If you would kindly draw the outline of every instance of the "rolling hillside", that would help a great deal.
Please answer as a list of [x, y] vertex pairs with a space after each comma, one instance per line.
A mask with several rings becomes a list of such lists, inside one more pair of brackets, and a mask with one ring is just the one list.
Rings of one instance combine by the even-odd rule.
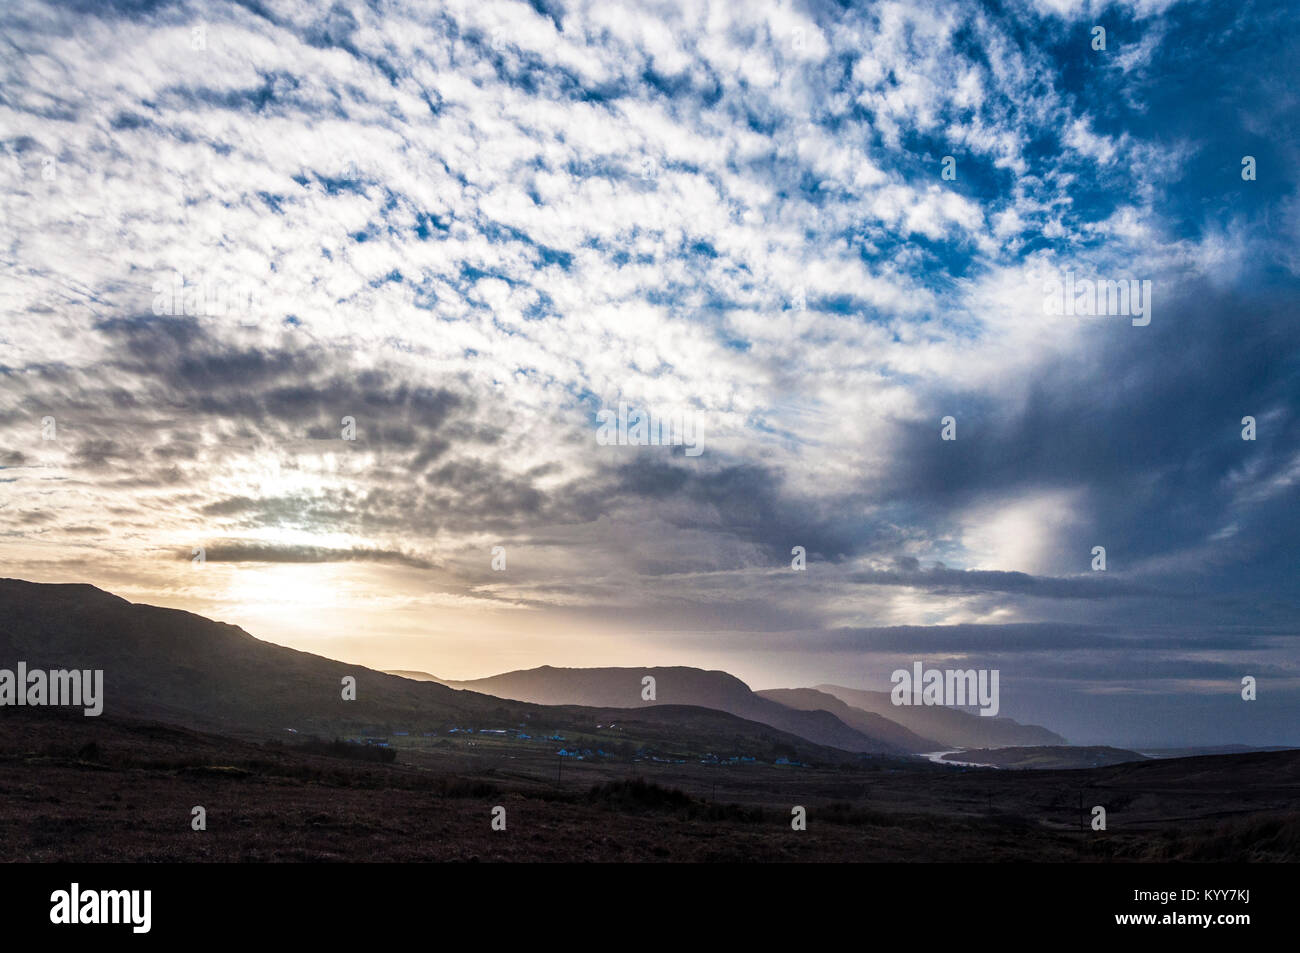
[[880, 738], [912, 752], [925, 752], [937, 750], [937, 743], [921, 736], [886, 717], [854, 708], [833, 695], [813, 689], [775, 689], [758, 691], [759, 695], [793, 709], [806, 711], [815, 710], [827, 711], [849, 726], [865, 734]]
[[957, 709], [937, 706], [896, 706], [892, 704], [889, 692], [862, 691], [824, 683], [815, 687], [819, 691], [834, 696], [852, 707], [887, 718], [924, 737], [933, 739], [943, 748], [993, 748], [998, 747], [1067, 745], [1067, 740], [1045, 728], [1034, 725], [1023, 725], [1011, 719], [1000, 717], [985, 717]]
[[[504, 727], [524, 724], [532, 729], [589, 730], [599, 723], [619, 719], [629, 742], [670, 743], [686, 751], [705, 751], [724, 747], [760, 752], [779, 750], [802, 759], [826, 762], [851, 759], [846, 750], [834, 750], [783, 730], [725, 713], [678, 704], [639, 712], [624, 712], [630, 705], [606, 705], [602, 709], [509, 702], [496, 697], [387, 674], [265, 642], [234, 626], [182, 611], [131, 603], [87, 584], [51, 585], [4, 578], [0, 583], [0, 668], [14, 669], [20, 660], [31, 669], [103, 669], [104, 715], [151, 720], [192, 728], [283, 739], [291, 728], [300, 735], [345, 736], [367, 733], [443, 731], [450, 726]], [[356, 678], [356, 700], [342, 699], [342, 679]]]
[[[755, 693], [741, 680], [725, 672], [685, 667], [611, 668], [560, 668], [546, 666], [467, 681], [443, 681], [423, 673], [408, 673], [408, 678], [421, 676], [448, 686], [493, 695], [499, 698], [549, 705], [578, 705], [635, 708], [669, 704], [702, 706], [768, 725], [820, 744], [862, 753], [891, 754], [911, 753], [925, 749], [916, 747], [922, 740], [884, 720], [858, 719], [863, 728], [849, 725], [829, 711], [798, 709]], [[655, 678], [656, 696], [654, 702], [642, 699], [643, 677]]]

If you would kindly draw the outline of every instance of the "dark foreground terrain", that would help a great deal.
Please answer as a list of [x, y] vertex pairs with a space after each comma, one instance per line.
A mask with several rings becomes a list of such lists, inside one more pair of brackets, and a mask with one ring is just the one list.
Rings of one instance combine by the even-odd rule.
[[[152, 723], [29, 709], [6, 709], [0, 722], [0, 859], [7, 861], [1077, 861], [1293, 861], [1300, 858], [1300, 752], [1272, 752], [1140, 762], [1076, 771], [997, 771], [889, 761], [811, 768], [766, 764], [712, 765], [637, 761], [577, 762], [508, 742], [426, 739], [385, 749], [327, 743], [246, 741]], [[1080, 804], [1107, 807], [1107, 831], [1080, 828]], [[807, 831], [791, 830], [791, 807], [807, 808]], [[206, 808], [207, 831], [191, 831], [191, 810]], [[505, 807], [507, 830], [491, 830], [493, 807]]]

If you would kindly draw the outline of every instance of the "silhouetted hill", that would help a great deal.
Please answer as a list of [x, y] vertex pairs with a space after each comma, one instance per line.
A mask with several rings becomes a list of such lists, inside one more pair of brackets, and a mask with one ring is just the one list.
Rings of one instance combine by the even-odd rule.
[[773, 689], [756, 692], [760, 696], [779, 703], [789, 708], [805, 711], [816, 710], [827, 711], [852, 728], [870, 736], [880, 738], [903, 749], [914, 752], [930, 752], [938, 749], [937, 743], [922, 737], [890, 719], [852, 707], [833, 695], [814, 689]]
[[1068, 745], [1066, 739], [1041, 726], [1021, 724], [1011, 719], [1000, 717], [986, 717], [954, 708], [938, 706], [896, 706], [892, 704], [889, 692], [863, 691], [822, 683], [816, 689], [834, 696], [852, 707], [887, 718], [924, 737], [934, 739], [941, 748], [971, 748], [1034, 745]]
[[[31, 668], [103, 669], [105, 711], [193, 725], [224, 726], [283, 733], [288, 727], [304, 731], [336, 728], [464, 718], [501, 708], [498, 700], [454, 691], [438, 684], [419, 683], [258, 640], [237, 626], [216, 622], [184, 611], [134, 604], [89, 585], [48, 585], [0, 579], [0, 665], [11, 668], [21, 659]], [[357, 700], [342, 700], [342, 678], [350, 675], [357, 679]]]
[[[627, 726], [628, 740], [672, 744], [689, 752], [720, 748], [758, 752], [780, 751], [803, 759], [829, 761], [849, 759], [845, 751], [835, 751], [762, 723], [751, 722], [724, 712], [675, 705], [637, 713], [514, 703], [430, 681], [415, 681], [258, 640], [240, 628], [183, 611], [131, 603], [87, 584], [55, 585], [0, 578], [0, 668], [12, 669], [22, 660], [30, 669], [103, 669], [104, 713], [129, 718], [145, 718], [203, 730], [229, 730], [284, 738], [288, 729], [324, 736], [443, 730], [449, 726], [583, 728], [616, 719]], [[342, 678], [356, 678], [356, 700], [342, 699]]]
[[[468, 681], [438, 680], [440, 684], [535, 704], [625, 707], [648, 707], [667, 704], [693, 705], [723, 711], [786, 731], [816, 743], [851, 751], [870, 753], [906, 753], [918, 750], [906, 743], [913, 736], [899, 732], [896, 726], [879, 723], [882, 735], [852, 728], [830, 712], [819, 710], [797, 710], [753, 692], [743, 681], [725, 672], [685, 667], [611, 668], [559, 668], [544, 666]], [[652, 676], [656, 681], [656, 697], [653, 702], [642, 699], [642, 678]]]

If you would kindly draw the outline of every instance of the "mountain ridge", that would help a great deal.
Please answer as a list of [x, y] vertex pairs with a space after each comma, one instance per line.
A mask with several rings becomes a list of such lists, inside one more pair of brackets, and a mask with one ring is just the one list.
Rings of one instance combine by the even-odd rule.
[[[928, 742], [888, 721], [868, 715], [857, 720], [862, 727], [849, 726], [837, 714], [821, 709], [793, 708], [753, 691], [743, 680], [723, 670], [706, 670], [688, 666], [609, 667], [569, 668], [546, 665], [470, 680], [445, 680], [420, 672], [430, 680], [451, 687], [537, 704], [570, 704], [640, 708], [676, 703], [711, 708], [775, 727], [820, 744], [862, 753], [883, 754], [918, 753]], [[652, 700], [642, 698], [642, 679], [648, 676], [655, 678], [656, 697]]]
[[[609, 720], [634, 722], [644, 735], [664, 744], [708, 748], [720, 737], [746, 749], [790, 751], [796, 757], [833, 762], [853, 760], [853, 753], [725, 712], [686, 705], [665, 705], [641, 710], [506, 702], [497, 697], [459, 689], [431, 680], [417, 681], [263, 641], [235, 625], [212, 620], [187, 611], [133, 603], [89, 584], [46, 584], [0, 578], [0, 668], [23, 660], [30, 669], [103, 669], [105, 712], [130, 718], [155, 720], [198, 730], [212, 730], [278, 738], [288, 731], [327, 737], [412, 730], [442, 731], [459, 723], [498, 728], [508, 724], [578, 731]], [[355, 700], [343, 699], [343, 678], [355, 678]]]
[[1065, 746], [1068, 740], [1039, 725], [1024, 725], [1003, 716], [985, 717], [946, 706], [897, 706], [892, 703], [890, 692], [858, 690], [830, 684], [820, 684], [813, 688], [839, 699], [851, 707], [883, 716], [919, 734], [937, 741], [942, 748], [981, 748], [1031, 746]]

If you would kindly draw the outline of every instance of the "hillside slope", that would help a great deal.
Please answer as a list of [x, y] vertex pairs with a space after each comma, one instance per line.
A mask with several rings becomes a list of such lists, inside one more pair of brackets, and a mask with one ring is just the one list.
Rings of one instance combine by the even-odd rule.
[[934, 739], [943, 748], [985, 748], [1023, 746], [1068, 745], [1066, 739], [1045, 728], [1035, 725], [1023, 725], [1011, 719], [1002, 717], [985, 717], [958, 709], [939, 706], [896, 706], [892, 704], [889, 692], [864, 691], [826, 684], [814, 686], [819, 691], [832, 695], [855, 708], [887, 718], [924, 737]]
[[[816, 743], [855, 752], [885, 754], [911, 753], [919, 749], [910, 746], [913, 737], [886, 723], [875, 723], [881, 734], [855, 729], [827, 710], [797, 710], [753, 692], [743, 681], [725, 672], [685, 667], [607, 668], [560, 668], [544, 666], [467, 681], [438, 680], [440, 684], [515, 700], [550, 705], [578, 705], [635, 708], [671, 704], [699, 706], [725, 712], [786, 731]], [[642, 699], [644, 677], [654, 677], [656, 694], [653, 701]]]
[[[131, 603], [87, 584], [42, 584], [0, 578], [0, 668], [56, 669], [103, 670], [104, 714], [154, 720], [195, 729], [284, 738], [287, 731], [326, 736], [444, 730], [450, 726], [501, 727], [526, 724], [532, 728], [581, 729], [616, 718], [629, 723], [629, 739], [639, 727], [650, 738], [671, 740], [690, 750], [718, 748], [720, 739], [741, 750], [769, 750], [775, 745], [804, 759], [831, 761], [851, 756], [772, 727], [722, 712], [674, 705], [621, 718], [625, 712], [517, 703], [428, 681], [415, 681], [261, 641], [236, 626], [212, 621], [189, 612]], [[356, 700], [342, 699], [342, 680], [349, 675], [356, 680]]]
[[797, 710], [821, 710], [829, 712], [854, 729], [874, 737], [878, 737], [907, 750], [918, 753], [937, 750], [938, 746], [935, 741], [922, 737], [893, 720], [880, 715], [854, 708], [835, 696], [813, 689], [773, 689], [756, 692], [760, 696]]

